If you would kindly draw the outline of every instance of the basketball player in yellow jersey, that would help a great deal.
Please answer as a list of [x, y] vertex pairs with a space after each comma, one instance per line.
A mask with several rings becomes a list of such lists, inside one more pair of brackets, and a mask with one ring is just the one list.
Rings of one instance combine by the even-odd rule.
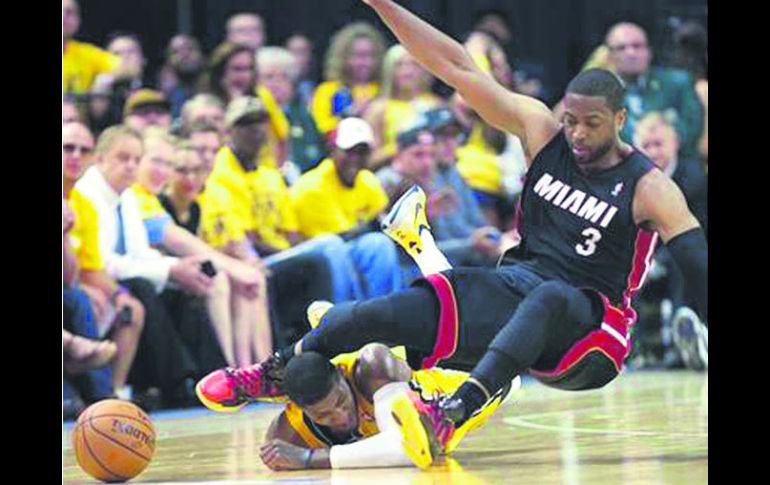
[[[467, 432], [482, 425], [499, 406], [513, 388], [518, 388], [521, 383], [518, 379], [495, 395], [475, 417], [456, 431], [443, 451], [436, 436], [430, 435], [431, 451], [411, 449], [403, 439], [400, 426], [392, 412], [397, 397], [410, 390], [416, 392], [429, 407], [442, 396], [451, 394], [467, 379], [468, 373], [437, 368], [412, 372], [406, 361], [385, 345], [374, 343], [365, 346], [359, 352], [339, 355], [330, 361], [316, 352], [306, 352], [292, 359], [286, 367], [281, 386], [290, 401], [282, 413], [275, 418], [267, 431], [260, 455], [265, 465], [274, 470], [293, 470], [313, 468], [350, 468], [412, 466], [428, 467], [438, 454], [452, 452]], [[435, 433], [440, 434], [448, 431], [436, 428]]]

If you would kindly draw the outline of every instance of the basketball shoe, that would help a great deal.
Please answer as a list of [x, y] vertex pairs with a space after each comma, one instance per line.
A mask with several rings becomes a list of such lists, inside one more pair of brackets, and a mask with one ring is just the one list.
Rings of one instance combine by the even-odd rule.
[[391, 413], [401, 432], [404, 451], [413, 463], [420, 468], [428, 468], [444, 452], [447, 444], [452, 438], [455, 431], [454, 423], [443, 413], [439, 406], [438, 400], [425, 402], [415, 391], [408, 391], [394, 400]]
[[672, 319], [673, 339], [681, 354], [683, 360], [687, 368], [700, 371], [704, 371], [708, 369], [708, 329], [693, 310], [688, 307], [684, 306], [677, 310]]
[[219, 412], [235, 412], [247, 404], [259, 400], [268, 400], [285, 396], [279, 386], [282, 380], [283, 368], [283, 363], [276, 353], [263, 362], [244, 368], [233, 368], [229, 367], [211, 372], [197, 383], [195, 391], [200, 401], [209, 409]]
[[423, 252], [423, 244], [421, 238], [423, 232], [430, 229], [425, 212], [426, 202], [426, 196], [423, 190], [418, 186], [414, 185], [396, 201], [391, 210], [385, 217], [381, 224], [381, 230], [398, 244], [403, 247], [413, 259]]

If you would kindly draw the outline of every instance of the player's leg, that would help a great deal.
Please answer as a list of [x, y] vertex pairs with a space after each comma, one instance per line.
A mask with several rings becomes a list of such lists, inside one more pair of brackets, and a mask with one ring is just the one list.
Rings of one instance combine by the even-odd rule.
[[520, 304], [507, 324], [497, 333], [485, 353], [471, 373], [471, 377], [442, 406], [447, 415], [457, 424], [461, 424], [483, 406], [500, 389], [510, 383], [512, 379], [536, 364], [547, 366], [556, 365], [559, 359], [575, 341], [600, 324], [603, 308], [601, 302], [591, 298], [584, 292], [562, 282], [550, 281], [535, 288]]

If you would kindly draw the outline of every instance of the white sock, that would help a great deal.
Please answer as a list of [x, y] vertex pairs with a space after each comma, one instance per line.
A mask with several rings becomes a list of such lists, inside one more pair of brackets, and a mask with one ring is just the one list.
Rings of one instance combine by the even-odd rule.
[[415, 255], [413, 259], [418, 266], [423, 276], [439, 273], [452, 268], [452, 266], [437, 246], [433, 237], [430, 231], [426, 230], [420, 235], [423, 251], [419, 254]]

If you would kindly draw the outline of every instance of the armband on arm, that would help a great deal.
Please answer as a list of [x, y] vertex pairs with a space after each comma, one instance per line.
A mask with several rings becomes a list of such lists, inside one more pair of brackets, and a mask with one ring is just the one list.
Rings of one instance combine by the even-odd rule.
[[398, 427], [391, 414], [392, 403], [396, 397], [409, 390], [407, 382], [392, 382], [384, 386], [374, 393], [373, 399], [375, 408], [375, 417], [380, 433], [368, 438], [349, 444], [332, 446], [329, 455], [331, 468], [400, 467], [414, 465], [404, 452]]
[[687, 292], [696, 302], [696, 310], [701, 318], [707, 321], [708, 301], [708, 251], [704, 231], [698, 227], [678, 235], [669, 241], [666, 246], [684, 275]]

